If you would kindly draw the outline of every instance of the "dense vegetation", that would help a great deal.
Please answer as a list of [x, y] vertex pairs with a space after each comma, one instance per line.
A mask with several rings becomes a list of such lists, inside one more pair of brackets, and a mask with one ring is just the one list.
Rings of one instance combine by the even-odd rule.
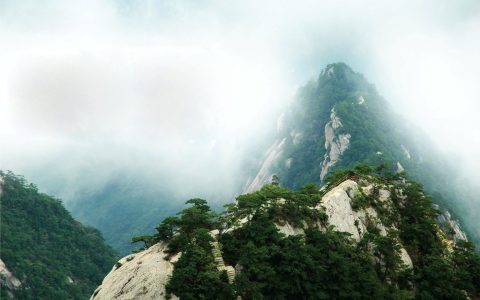
[[[280, 186], [276, 180], [255, 193], [239, 196], [235, 204], [229, 204], [221, 215], [213, 213], [205, 200], [195, 198], [186, 202], [191, 205], [176, 216], [167, 218], [157, 227], [157, 234], [134, 239], [146, 242], [145, 248], [159, 241], [168, 242], [167, 257], [181, 251], [182, 255], [176, 264], [166, 291], [185, 299], [234, 299], [237, 295], [245, 299], [467, 299], [467, 295], [474, 296], [480, 294], [480, 255], [476, 253], [472, 244], [464, 241], [451, 245], [434, 221], [438, 212], [432, 206], [431, 198], [425, 194], [421, 185], [413, 181], [406, 181], [382, 166], [378, 168], [363, 165], [354, 169], [333, 173], [327, 180], [327, 190], [319, 190], [315, 185], [308, 185], [295, 192]], [[339, 180], [346, 177], [367, 180], [390, 188], [392, 195], [390, 206], [369, 196], [360, 196], [358, 208], [372, 207], [378, 212], [381, 220], [389, 229], [386, 235], [381, 234], [377, 227], [371, 225], [359, 241], [353, 240], [348, 233], [338, 232], [328, 223], [328, 218], [322, 206], [322, 195]], [[234, 283], [229, 285], [225, 272], [217, 272], [212, 253], [212, 243], [214, 239], [220, 241], [225, 262], [237, 270]], [[304, 230], [304, 234], [284, 236], [277, 227], [287, 223]], [[404, 265], [400, 257], [401, 246], [405, 247], [413, 260], [413, 268]], [[212, 237], [208, 232], [217, 228], [221, 234], [216, 238]]]
[[449, 210], [456, 218], [460, 218], [472, 240], [480, 244], [480, 237], [475, 222], [468, 222], [476, 217], [467, 204], [471, 201], [463, 182], [455, 182], [456, 175], [454, 169], [439, 152], [428, 137], [404, 119], [394, 113], [390, 106], [378, 93], [374, 85], [369, 83], [362, 74], [354, 72], [350, 67], [342, 63], [329, 64], [316, 80], [310, 82], [300, 90], [296, 101], [286, 113], [282, 127], [276, 139], [286, 138], [285, 146], [281, 155], [277, 160], [271, 171], [279, 175], [283, 185], [296, 189], [310, 182], [320, 183], [320, 172], [325, 153], [325, 125], [329, 122], [332, 108], [343, 124], [335, 130], [335, 134], [350, 134], [350, 145], [330, 172], [341, 169], [349, 169], [360, 163], [384, 164], [395, 170], [398, 161], [411, 177], [421, 182], [429, 193], [435, 196], [434, 202]]
[[193, 205], [185, 209], [179, 213], [180, 217], [167, 217], [157, 228], [157, 234], [150, 236], [146, 235], [133, 238], [133, 242], [144, 241], [144, 249], [160, 241], [167, 241], [169, 242], [166, 254], [170, 255], [175, 254], [181, 251], [182, 255], [175, 265], [172, 278], [166, 287], [167, 293], [172, 293], [178, 296], [182, 299], [233, 299], [233, 289], [228, 283], [228, 279], [225, 273], [218, 272], [212, 253], [212, 245], [213, 239], [209, 232], [212, 229], [219, 226], [220, 222], [217, 215], [211, 211], [205, 200], [201, 199], [191, 199], [185, 203]]
[[[39, 192], [35, 186], [26, 182], [24, 178], [13, 174], [0, 172], [3, 179], [1, 201], [1, 258], [5, 263], [7, 267], [22, 283], [20, 289], [11, 291], [17, 299], [88, 299], [91, 294], [111, 268], [115, 261], [113, 250], [105, 244], [100, 234], [96, 229], [84, 226], [72, 218], [60, 201]], [[1, 292], [1, 299], [7, 299], [7, 289], [2, 285]]]

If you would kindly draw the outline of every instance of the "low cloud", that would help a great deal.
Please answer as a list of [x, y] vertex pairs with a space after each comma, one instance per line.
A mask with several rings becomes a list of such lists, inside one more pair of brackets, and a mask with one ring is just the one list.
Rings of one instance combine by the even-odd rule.
[[477, 137], [480, 126], [478, 97], [480, 90], [475, 80], [480, 77], [480, 4], [476, 1], [299, 1], [233, 1], [79, 1], [45, 1], [1, 1], [0, 6], [0, 65], [0, 164], [2, 169], [11, 169], [38, 183], [42, 189], [64, 197], [67, 204], [77, 189], [101, 187], [116, 170], [141, 174], [148, 180], [162, 176], [174, 187], [190, 182], [187, 194], [213, 194], [220, 188], [234, 190], [241, 184], [244, 162], [258, 159], [250, 156], [254, 147], [265, 141], [279, 113], [292, 98], [299, 86], [317, 75], [324, 64], [343, 60], [367, 76], [400, 113], [425, 130], [446, 154], [456, 159], [465, 177], [477, 179], [480, 166], [480, 142]]

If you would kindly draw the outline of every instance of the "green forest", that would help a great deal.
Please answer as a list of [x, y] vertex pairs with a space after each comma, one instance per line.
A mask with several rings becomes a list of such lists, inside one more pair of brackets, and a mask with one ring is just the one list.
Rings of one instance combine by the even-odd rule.
[[73, 218], [63, 205], [61, 201], [45, 194], [40, 193], [35, 185], [29, 183], [22, 177], [9, 172], [0, 172], [3, 179], [1, 201], [1, 258], [9, 269], [22, 283], [18, 289], [8, 290], [2, 285], [1, 292], [1, 298], [6, 300], [8, 291], [17, 299], [88, 299], [115, 262], [115, 255], [113, 250], [106, 245], [99, 231], [91, 227], [84, 226]]
[[[239, 296], [243, 299], [443, 299], [465, 299], [480, 295], [480, 256], [471, 243], [461, 240], [451, 247], [435, 221], [438, 211], [432, 207], [432, 200], [418, 183], [387, 171], [384, 167], [372, 167], [363, 165], [354, 169], [335, 172], [326, 180], [327, 188], [320, 190], [313, 184], [307, 185], [295, 191], [280, 186], [277, 178], [255, 193], [238, 196], [235, 203], [226, 205], [224, 212], [219, 214], [212, 211], [204, 199], [191, 199], [185, 203], [189, 206], [176, 215], [166, 218], [156, 229], [156, 235], [133, 238], [135, 242], [143, 241], [145, 249], [158, 242], [168, 242], [165, 258], [182, 251], [180, 259], [174, 263], [175, 268], [166, 288], [168, 293], [184, 299], [234, 299]], [[335, 231], [329, 224], [327, 216], [322, 206], [322, 196], [341, 179], [347, 178], [365, 178], [370, 182], [390, 187], [392, 208], [372, 197], [363, 196], [355, 197], [354, 210], [372, 206], [379, 214], [380, 219], [389, 226], [388, 234], [382, 235], [375, 226], [369, 226], [359, 242], [355, 242], [348, 233]], [[233, 284], [229, 284], [226, 272], [219, 272], [215, 265], [212, 250], [213, 236], [208, 233], [215, 229], [220, 231], [218, 238], [226, 264], [234, 266], [237, 271]], [[285, 236], [277, 227], [286, 222], [304, 230], [304, 234]], [[406, 266], [400, 258], [400, 245], [404, 246], [413, 261], [413, 268]]]

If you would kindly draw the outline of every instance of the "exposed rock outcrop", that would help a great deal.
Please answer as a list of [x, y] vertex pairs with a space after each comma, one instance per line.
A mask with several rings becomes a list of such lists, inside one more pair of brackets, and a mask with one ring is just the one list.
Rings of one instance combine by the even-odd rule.
[[354, 211], [351, 206], [351, 202], [354, 195], [353, 193], [358, 190], [357, 183], [351, 180], [347, 180], [331, 190], [323, 197], [322, 204], [329, 218], [329, 224], [334, 226], [336, 230], [350, 233], [355, 240], [360, 240], [361, 237], [366, 230], [366, 222], [365, 217], [372, 213], [376, 218], [376, 212], [371, 210], [367, 211], [362, 210], [360, 211]]
[[[436, 221], [442, 231], [451, 237], [454, 241], [463, 240], [467, 241], [468, 240], [466, 234], [460, 227], [460, 225], [458, 221], [452, 219], [451, 215], [448, 211], [444, 211], [438, 216]], [[435, 209], [439, 209], [439, 205], [435, 205]]]
[[[162, 243], [154, 245], [146, 250], [133, 254], [127, 256], [118, 261], [109, 274], [104, 279], [101, 285], [95, 291], [89, 300], [134, 299], [165, 299], [165, 286], [173, 270], [173, 262], [179, 258], [180, 253], [169, 261], [164, 259], [165, 255], [165, 244]], [[174, 295], [171, 299], [178, 299]]]
[[[166, 297], [165, 287], [173, 271], [174, 265], [181, 255], [181, 253], [176, 255], [168, 260], [166, 260], [164, 251], [167, 247], [163, 242], [152, 246], [146, 250], [133, 254], [127, 256], [118, 261], [111, 271], [104, 279], [102, 283], [95, 291], [89, 300], [125, 299], [153, 299], [160, 300]], [[212, 243], [212, 254], [217, 265], [218, 271], [226, 271], [230, 284], [234, 281], [236, 272], [234, 267], [225, 265], [217, 238], [219, 231], [215, 229], [209, 233], [215, 239]], [[171, 299], [178, 299], [176, 296], [172, 295]]]
[[[363, 193], [370, 195], [373, 193], [374, 187], [373, 183], [362, 188], [356, 181], [348, 179], [334, 187], [324, 195], [317, 209], [324, 209], [328, 217], [329, 225], [333, 226], [335, 230], [342, 232], [346, 232], [350, 234], [354, 240], [359, 241], [367, 231], [368, 223], [374, 224], [382, 236], [387, 236], [387, 229], [382, 223], [376, 210], [372, 207], [356, 210], [352, 209], [352, 202], [359, 193], [361, 187]], [[287, 222], [282, 222], [281, 224], [277, 223], [276, 226], [280, 232], [284, 233], [286, 236], [304, 234], [304, 229], [293, 226]], [[400, 257], [405, 265], [409, 267], [413, 266], [412, 261], [407, 251], [402, 246], [400, 250]], [[390, 200], [390, 190], [380, 187], [378, 190], [378, 200], [385, 202]], [[317, 224], [318, 228], [322, 228], [322, 224]]]
[[357, 99], [357, 103], [360, 105], [364, 104], [365, 102], [365, 101], [364, 97], [360, 95]]
[[334, 67], [333, 65], [328, 68], [324, 70], [323, 70], [321, 75], [325, 75], [327, 77], [333, 77], [335, 74], [335, 65]]
[[257, 190], [266, 183], [270, 180], [271, 175], [271, 170], [272, 166], [282, 154], [285, 143], [287, 138], [283, 138], [282, 140], [278, 140], [272, 145], [268, 151], [265, 159], [259, 171], [253, 180], [247, 183], [246, 187], [243, 192], [249, 193], [253, 192]]
[[[372, 222], [383, 236], [387, 235], [387, 229], [381, 222], [375, 209], [371, 207], [354, 211], [351, 204], [355, 196], [360, 192], [358, 183], [352, 180], [346, 180], [335, 187], [325, 194], [322, 199], [321, 204], [324, 207], [329, 219], [329, 224], [333, 226], [338, 231], [350, 233], [353, 238], [358, 241], [366, 233], [368, 222]], [[412, 267], [412, 261], [406, 250], [402, 246], [400, 256], [405, 265]], [[390, 195], [387, 189], [380, 189], [379, 198], [380, 201], [387, 201]], [[364, 191], [372, 190], [374, 186], [367, 186]]]
[[6, 287], [7, 289], [12, 290], [19, 289], [22, 284], [22, 283], [18, 278], [13, 275], [11, 271], [7, 268], [4, 262], [0, 258], [0, 286]]
[[397, 161], [396, 168], [396, 172], [399, 173], [404, 172], [405, 170], [399, 161], [398, 163]]
[[342, 154], [348, 149], [350, 141], [351, 135], [347, 133], [348, 134], [342, 134], [336, 135], [335, 130], [343, 126], [340, 119], [336, 114], [334, 109], [332, 108], [330, 116], [330, 120], [325, 126], [325, 147], [326, 151], [323, 162], [321, 168], [320, 176], [320, 180], [323, 180], [330, 168], [334, 166], [339, 159]]

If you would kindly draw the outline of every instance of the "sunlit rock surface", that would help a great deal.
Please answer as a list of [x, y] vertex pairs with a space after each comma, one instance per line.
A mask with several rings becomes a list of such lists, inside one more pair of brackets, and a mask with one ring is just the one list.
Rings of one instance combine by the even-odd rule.
[[[165, 299], [165, 286], [173, 270], [173, 266], [172, 262], [178, 259], [179, 254], [168, 261], [163, 258], [167, 255], [163, 252], [165, 249], [165, 245], [161, 243], [153, 246], [141, 252], [129, 255], [123, 258], [114, 266], [112, 270], [104, 279], [101, 285], [95, 291], [89, 300], [132, 299]], [[178, 299], [174, 295], [171, 299]]]
[[[352, 208], [351, 203], [356, 194], [360, 192], [358, 183], [352, 180], [346, 180], [326, 193], [323, 197], [320, 205], [324, 207], [329, 219], [329, 224], [333, 226], [337, 231], [350, 233], [355, 240], [359, 241], [367, 230], [367, 221], [373, 222], [383, 236], [387, 235], [387, 229], [380, 220], [376, 211], [371, 207], [354, 211]], [[412, 261], [406, 250], [402, 246], [400, 255], [404, 264], [412, 268]], [[390, 194], [388, 190], [381, 188], [379, 198], [382, 202], [388, 200]], [[372, 184], [364, 189], [367, 193], [373, 189]]]

